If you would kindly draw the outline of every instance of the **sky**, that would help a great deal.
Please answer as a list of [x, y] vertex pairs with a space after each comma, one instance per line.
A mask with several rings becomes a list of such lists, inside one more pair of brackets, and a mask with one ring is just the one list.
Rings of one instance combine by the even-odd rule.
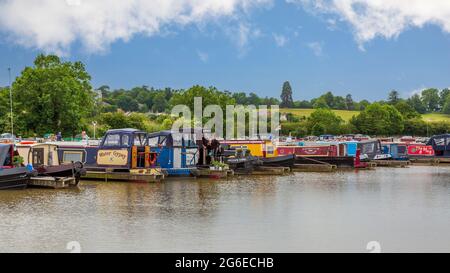
[[107, 85], [114, 89], [146, 85], [158, 88], [186, 88], [198, 84], [236, 92], [254, 92], [261, 96], [279, 97], [283, 81], [290, 81], [295, 100], [311, 99], [329, 91], [344, 96], [350, 92], [355, 99], [379, 100], [387, 98], [389, 92], [395, 88], [405, 98], [428, 87], [445, 88], [450, 86], [450, 1], [444, 0], [186, 0], [0, 0], [0, 86], [8, 86], [8, 66], [15, 78], [27, 66], [31, 66], [38, 53], [58, 54], [63, 60], [84, 62], [95, 87]]

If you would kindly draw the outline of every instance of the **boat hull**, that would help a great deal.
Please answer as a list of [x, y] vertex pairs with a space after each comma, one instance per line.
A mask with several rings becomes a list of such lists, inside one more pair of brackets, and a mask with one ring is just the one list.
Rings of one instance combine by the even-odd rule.
[[294, 155], [287, 155], [285, 156], [281, 156], [269, 158], [260, 158], [263, 164], [263, 166], [276, 167], [287, 167], [292, 168], [294, 165], [296, 160], [296, 156]]
[[75, 177], [77, 185], [80, 180], [81, 176], [86, 174], [86, 170], [84, 168], [82, 163], [78, 162], [77, 162], [73, 164], [66, 164], [55, 166], [44, 166], [40, 167], [37, 169], [39, 177], [40, 176], [62, 177]]
[[353, 157], [348, 156], [338, 157], [313, 157], [297, 156], [295, 162], [297, 164], [328, 164], [335, 165], [340, 168], [345, 167], [355, 167], [355, 158]]
[[0, 190], [21, 189], [27, 188], [27, 184], [29, 179], [28, 171], [24, 168], [15, 168], [11, 169], [0, 169]]

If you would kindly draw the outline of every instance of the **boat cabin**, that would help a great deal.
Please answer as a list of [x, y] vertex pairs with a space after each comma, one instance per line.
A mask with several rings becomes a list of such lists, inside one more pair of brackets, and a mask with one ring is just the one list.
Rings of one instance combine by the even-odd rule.
[[151, 151], [158, 154], [157, 164], [168, 173], [169, 176], [189, 176], [193, 174], [193, 170], [200, 166], [210, 165], [215, 156], [211, 148], [212, 144], [213, 143], [206, 139], [205, 134], [202, 129], [181, 129], [180, 131], [175, 133], [172, 131], [164, 131], [153, 133], [147, 135], [147, 141]]
[[449, 157], [450, 157], [450, 134], [442, 134], [444, 135], [439, 135], [431, 137], [427, 144], [428, 145], [433, 147], [436, 156]]
[[156, 154], [151, 152], [150, 148], [147, 144], [147, 133], [136, 129], [119, 129], [115, 130], [109, 130], [102, 139], [99, 145], [82, 144], [78, 145], [71, 144], [67, 145], [61, 143], [59, 151], [59, 155], [62, 162], [67, 163], [79, 161], [83, 163], [88, 170], [102, 170], [106, 169], [110, 170], [121, 171], [151, 168], [156, 166]]
[[61, 162], [60, 163], [58, 151], [58, 146], [53, 144], [35, 144], [29, 145], [23, 144], [19, 144], [16, 146], [19, 154], [23, 159], [23, 164], [26, 165], [31, 164], [35, 168], [42, 166], [59, 166]]
[[221, 144], [229, 146], [229, 148], [234, 149], [241, 149], [250, 151], [251, 155], [253, 156], [265, 158], [270, 158], [278, 156], [275, 146], [272, 141], [268, 140], [227, 140], [221, 142]]
[[377, 139], [372, 140], [360, 141], [358, 144], [358, 148], [361, 152], [361, 156], [363, 159], [376, 160], [383, 160], [391, 158], [391, 156], [387, 154], [383, 154], [382, 150], [381, 141]]
[[405, 143], [401, 143], [385, 142], [387, 143], [382, 143], [382, 153], [388, 155], [389, 155], [395, 160], [408, 160], [408, 145]]

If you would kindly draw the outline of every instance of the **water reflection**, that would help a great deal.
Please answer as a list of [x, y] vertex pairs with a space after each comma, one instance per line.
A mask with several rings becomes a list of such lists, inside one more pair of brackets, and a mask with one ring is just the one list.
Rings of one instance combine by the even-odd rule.
[[68, 241], [79, 241], [86, 252], [203, 252], [297, 252], [310, 251], [319, 252], [348, 251], [365, 252], [366, 243], [373, 240], [382, 242], [383, 251], [450, 251], [450, 236], [447, 231], [450, 224], [450, 167], [413, 167], [404, 169], [379, 169], [375, 171], [352, 171], [333, 173], [299, 173], [281, 177], [236, 177], [227, 181], [203, 180], [170, 180], [163, 183], [147, 184], [83, 182], [79, 189], [58, 191], [46, 190], [0, 191], [0, 252], [12, 251], [27, 252], [31, 251], [64, 252]]

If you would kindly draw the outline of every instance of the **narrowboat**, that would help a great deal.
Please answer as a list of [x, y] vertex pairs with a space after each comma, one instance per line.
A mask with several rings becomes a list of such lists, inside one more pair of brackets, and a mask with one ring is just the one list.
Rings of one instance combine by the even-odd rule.
[[157, 160], [157, 164], [169, 177], [196, 176], [198, 167], [210, 165], [212, 160], [208, 158], [208, 150], [200, 146], [197, 140], [203, 141], [203, 136], [199, 133], [192, 129], [189, 130], [184, 130], [179, 133], [174, 133], [171, 131], [163, 131], [149, 134], [147, 135], [148, 143], [152, 152], [158, 154]]
[[234, 149], [224, 151], [225, 156], [224, 161], [235, 174], [240, 174], [247, 175], [252, 173], [258, 166], [262, 166], [263, 164], [259, 158], [252, 155], [250, 150], [245, 148], [232, 148]]
[[406, 143], [402, 143], [384, 142], [386, 143], [382, 143], [382, 153], [386, 155], [390, 155], [392, 160], [407, 160], [409, 159], [408, 152], [408, 146]]
[[[239, 149], [248, 150], [253, 157], [257, 157], [259, 159], [258, 164], [262, 164], [262, 166], [273, 167], [287, 167], [292, 168], [295, 163], [295, 155], [291, 154], [285, 155], [278, 155], [276, 147], [271, 140], [226, 140], [221, 142], [221, 144], [232, 149]], [[249, 161], [253, 161], [253, 158]]]
[[424, 144], [418, 143], [412, 143], [407, 145], [407, 153], [409, 158], [430, 158], [435, 157], [435, 152], [433, 148], [433, 146], [429, 146]]
[[308, 143], [304, 142], [303, 145], [305, 146], [281, 146], [277, 147], [277, 154], [281, 156], [293, 154], [296, 156], [295, 164], [330, 164], [335, 165], [339, 167], [354, 167], [354, 156], [347, 155], [347, 145], [344, 143], [332, 143], [324, 142]]
[[48, 176], [61, 178], [66, 177], [74, 177], [77, 185], [79, 183], [81, 176], [85, 174], [85, 171], [83, 165], [80, 161], [74, 162], [61, 162], [58, 152], [59, 146], [55, 144], [42, 143], [40, 144], [27, 144], [25, 141], [16, 145], [17, 150], [19, 154], [23, 159], [23, 164], [26, 165], [30, 164], [37, 172], [39, 176]]
[[109, 181], [155, 182], [163, 179], [164, 175], [161, 170], [157, 165], [157, 153], [151, 152], [150, 147], [147, 142], [147, 133], [136, 129], [117, 129], [107, 131], [105, 135], [97, 146], [87, 142], [71, 143], [58, 142], [58, 155], [62, 163], [82, 162], [87, 173], [83, 176], [83, 179], [89, 179]]
[[445, 134], [441, 135], [438, 135], [431, 137], [427, 144], [427, 145], [432, 147], [434, 151], [436, 157], [450, 158], [450, 134]]
[[361, 160], [365, 161], [366, 160], [388, 160], [392, 158], [393, 157], [389, 154], [383, 154], [382, 150], [381, 141], [377, 139], [372, 139], [374, 140], [370, 140], [360, 141], [358, 144], [358, 148], [361, 152]]
[[14, 166], [14, 156], [16, 155], [14, 151], [14, 146], [11, 144], [0, 144], [0, 190], [13, 189], [21, 189], [26, 188], [29, 178], [33, 173], [29, 168], [25, 167], [18, 167]]

